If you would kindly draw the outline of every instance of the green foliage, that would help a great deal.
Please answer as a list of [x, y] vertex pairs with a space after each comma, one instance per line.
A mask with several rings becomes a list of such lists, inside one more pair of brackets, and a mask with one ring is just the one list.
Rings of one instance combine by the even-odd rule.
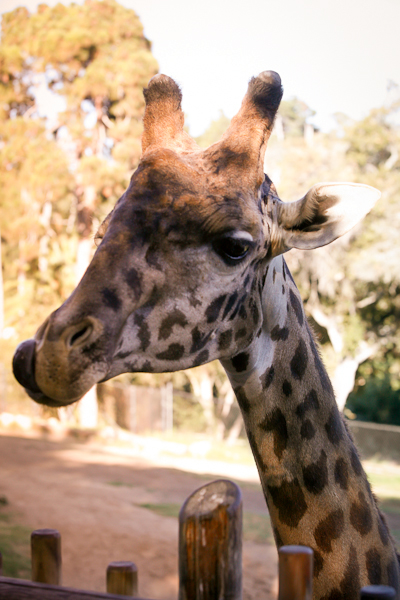
[[[359, 365], [355, 383], [372, 378], [387, 379], [392, 389], [397, 390], [400, 379], [400, 269], [400, 247], [398, 241], [398, 232], [400, 228], [400, 186], [398, 152], [399, 148], [398, 104], [388, 108], [372, 111], [370, 115], [359, 123], [345, 123], [345, 138], [316, 133], [310, 145], [299, 137], [273, 142], [273, 156], [267, 155], [267, 170], [272, 178], [278, 177], [277, 186], [283, 200], [299, 199], [316, 181], [355, 181], [374, 186], [382, 191], [382, 196], [373, 210], [351, 233], [327, 247], [312, 251], [293, 251], [285, 255], [304, 299], [308, 315], [318, 318], [316, 310], [324, 315], [325, 324], [314, 323], [325, 361], [332, 377], [339, 363], [348, 357], [356, 359], [364, 347], [372, 348], [371, 355]], [[330, 337], [329, 326], [335, 331], [342, 344], [334, 349]], [[397, 422], [392, 411], [387, 411], [386, 422]], [[371, 413], [370, 418], [379, 418]]]
[[141, 507], [152, 511], [161, 516], [165, 517], [169, 517], [178, 518], [180, 509], [180, 504], [170, 503], [155, 504], [153, 503], [144, 503], [139, 505]]
[[185, 395], [179, 395], [179, 393], [174, 393], [173, 425], [174, 429], [190, 431], [197, 433], [201, 433], [206, 431], [206, 422], [203, 410], [199, 402], [195, 402], [192, 398]]
[[316, 112], [311, 109], [302, 101], [295, 97], [294, 97], [289, 100], [283, 100], [279, 108], [279, 113], [282, 118], [284, 133], [286, 137], [303, 137], [304, 133], [304, 128], [308, 118], [314, 115]]
[[389, 424], [400, 425], [400, 389], [393, 389], [388, 376], [383, 379], [371, 378], [361, 387], [351, 393], [347, 401], [346, 406], [356, 415], [359, 420]]
[[220, 112], [219, 118], [211, 121], [210, 125], [204, 133], [196, 138], [194, 139], [201, 148], [206, 148], [216, 142], [220, 139], [227, 129], [230, 123], [230, 119], [226, 117], [222, 110]]
[[[40, 6], [34, 15], [23, 7], [3, 15], [0, 49], [0, 184], [2, 191], [0, 218], [5, 300], [5, 324], [9, 337], [1, 341], [0, 362], [9, 365], [14, 346], [21, 340], [32, 335], [38, 324], [67, 297], [76, 283], [75, 267], [78, 245], [89, 238], [123, 192], [139, 159], [144, 104], [142, 90], [158, 68], [136, 13], [112, 0], [87, 0], [82, 4]], [[358, 124], [338, 115], [340, 132], [326, 135], [317, 132], [311, 141], [304, 140], [304, 127], [313, 112], [301, 99], [293, 98], [281, 104], [280, 111], [285, 139], [272, 139], [267, 158], [267, 172], [275, 182], [283, 200], [299, 199], [317, 181], [357, 181], [375, 186], [384, 192], [376, 207], [353, 234], [324, 249], [288, 253], [288, 261], [316, 327], [326, 361], [333, 371], [342, 358], [355, 357], [363, 343], [375, 349], [367, 362], [360, 364], [357, 376], [358, 394], [367, 394], [369, 377], [378, 391], [381, 380], [388, 386], [379, 397], [396, 397], [400, 375], [400, 247], [397, 239], [400, 228], [400, 133], [398, 123], [399, 103], [373, 111]], [[35, 83], [41, 83], [66, 100], [66, 108], [53, 129], [40, 116], [34, 93]], [[203, 409], [183, 395], [175, 399], [174, 426], [202, 432], [206, 426]], [[204, 148], [220, 139], [230, 120], [222, 113], [196, 141]], [[317, 307], [334, 326], [342, 342], [342, 350], [334, 349], [327, 326], [317, 324]], [[216, 366], [209, 366], [214, 371], [216, 415], [224, 397], [222, 377]], [[187, 391], [188, 376], [173, 374], [174, 387]], [[158, 384], [165, 375], [142, 375], [128, 377]], [[19, 398], [20, 387], [7, 393]], [[11, 371], [7, 371], [7, 386], [12, 385]], [[388, 408], [385, 419], [395, 418]]]
[[272, 545], [275, 543], [269, 514], [255, 513], [244, 510], [243, 517], [243, 536], [246, 541], [262, 544], [268, 544]]
[[4, 505], [0, 505], [0, 552], [3, 558], [3, 576], [24, 579], [28, 579], [31, 573], [30, 556], [30, 530], [26, 527], [19, 524], [15, 523], [15, 516], [5, 509]]
[[[399, 105], [396, 104], [387, 109], [383, 108], [372, 110], [368, 116], [361, 121], [355, 123], [347, 128], [346, 134], [346, 138], [349, 142], [348, 153], [349, 158], [355, 161], [357, 165], [361, 170], [365, 170], [368, 165], [375, 167], [382, 165], [390, 158], [395, 148], [400, 150], [400, 134], [390, 121], [390, 117], [399, 110]], [[396, 162], [400, 169], [400, 164], [397, 158]]]
[[[76, 283], [76, 259], [81, 242], [92, 237], [99, 224], [126, 188], [132, 170], [138, 164], [144, 105], [142, 90], [158, 68], [137, 14], [112, 0], [87, 0], [82, 4], [48, 6], [41, 4], [33, 15], [23, 7], [2, 16], [0, 53], [0, 184], [2, 191], [0, 218], [4, 288], [5, 328], [9, 333], [0, 350], [0, 361], [9, 366], [17, 342], [31, 336], [45, 317], [69, 296]], [[34, 93], [37, 83], [65, 99], [66, 110], [58, 116], [57, 127], [43, 119]], [[7, 397], [20, 394], [16, 385], [13, 393]], [[7, 380], [13, 381], [8, 371]]]
[[[243, 516], [243, 537], [245, 541], [249, 541], [261, 544], [274, 544], [274, 539], [269, 514], [265, 513], [266, 514], [244, 511]], [[180, 510], [180, 505], [173, 503], [156, 504], [152, 503], [145, 503], [138, 506], [150, 510], [163, 517], [169, 517], [178, 518]]]

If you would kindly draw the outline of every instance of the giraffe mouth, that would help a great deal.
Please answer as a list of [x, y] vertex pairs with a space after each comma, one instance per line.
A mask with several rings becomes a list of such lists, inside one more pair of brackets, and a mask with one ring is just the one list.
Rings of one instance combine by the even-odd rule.
[[35, 378], [35, 357], [36, 343], [34, 339], [28, 339], [20, 344], [16, 350], [13, 359], [13, 372], [16, 379], [24, 388], [27, 394], [36, 402], [40, 404], [52, 407], [59, 407], [75, 402], [78, 398], [73, 399], [67, 402], [60, 402], [53, 399], [43, 393], [37, 384]]

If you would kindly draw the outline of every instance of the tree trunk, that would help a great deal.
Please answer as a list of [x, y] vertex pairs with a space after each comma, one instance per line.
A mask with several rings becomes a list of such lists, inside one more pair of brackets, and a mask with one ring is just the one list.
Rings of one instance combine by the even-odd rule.
[[98, 412], [97, 393], [97, 389], [94, 385], [82, 398], [79, 402], [78, 405], [79, 425], [85, 429], [93, 429], [97, 427], [98, 421]]
[[227, 444], [229, 445], [233, 445], [239, 437], [243, 427], [243, 419], [241, 414], [240, 411], [235, 421], [228, 434], [227, 440]]
[[192, 371], [193, 370], [187, 371], [187, 375], [192, 386], [194, 394], [196, 398], [202, 406], [207, 427], [207, 433], [213, 433], [214, 431], [215, 420], [214, 413], [213, 386], [214, 382], [207, 369], [207, 367], [199, 367]]
[[223, 403], [221, 412], [219, 417], [217, 426], [216, 437], [218, 441], [222, 441], [224, 439], [227, 427], [226, 426], [226, 420], [231, 410], [235, 397], [233, 390], [229, 383], [229, 387], [224, 385], [220, 390], [220, 394], [223, 394]]
[[340, 411], [344, 410], [347, 399], [354, 387], [356, 375], [359, 365], [375, 354], [378, 348], [378, 345], [370, 346], [364, 343], [361, 343], [354, 358], [350, 357], [343, 358], [336, 368], [332, 381], [337, 403]]

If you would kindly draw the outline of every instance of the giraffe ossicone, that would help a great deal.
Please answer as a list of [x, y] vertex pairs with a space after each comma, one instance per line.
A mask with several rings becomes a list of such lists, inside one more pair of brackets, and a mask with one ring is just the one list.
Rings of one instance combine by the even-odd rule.
[[292, 248], [312, 249], [329, 243], [348, 231], [371, 210], [381, 193], [366, 185], [339, 183], [316, 184], [299, 202], [282, 203], [271, 180], [263, 172], [265, 150], [282, 95], [280, 76], [268, 71], [251, 80], [240, 110], [221, 140], [203, 151], [184, 130], [180, 88], [172, 79], [160, 74], [152, 79], [144, 93], [146, 103], [141, 159], [129, 186], [98, 231], [98, 248], [81, 282], [65, 303], [44, 322], [33, 338], [18, 346], [13, 360], [15, 376], [35, 401], [59, 407], [76, 401], [93, 385], [124, 372], [164, 372], [193, 367], [217, 359], [221, 360], [237, 396], [271, 516], [277, 544], [307, 545], [315, 550], [314, 598], [323, 600], [354, 599], [364, 584], [390, 584], [399, 590], [399, 567], [395, 547], [374, 499], [351, 437], [337, 409], [333, 391], [309, 328], [299, 294], [282, 255]]

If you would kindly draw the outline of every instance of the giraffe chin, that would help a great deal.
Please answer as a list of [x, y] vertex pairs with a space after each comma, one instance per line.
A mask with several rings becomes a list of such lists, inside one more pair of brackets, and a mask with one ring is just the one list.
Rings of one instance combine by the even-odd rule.
[[59, 408], [63, 406], [66, 406], [75, 402], [81, 398], [77, 398], [67, 401], [63, 401], [61, 402], [53, 399], [47, 396], [43, 393], [39, 391], [40, 392], [34, 392], [28, 389], [29, 388], [24, 388], [29, 397], [39, 404], [45, 405], [50, 407]]

